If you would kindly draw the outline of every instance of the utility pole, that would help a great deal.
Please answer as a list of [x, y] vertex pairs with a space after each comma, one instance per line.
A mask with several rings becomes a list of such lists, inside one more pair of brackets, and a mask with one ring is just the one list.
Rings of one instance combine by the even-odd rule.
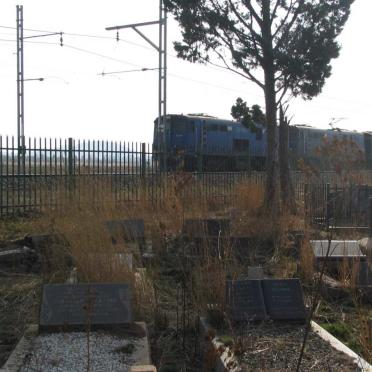
[[24, 124], [24, 80], [23, 39], [23, 5], [16, 5], [17, 22], [17, 88], [17, 135], [18, 157], [18, 171], [20, 173], [21, 165], [24, 170], [25, 154], [25, 147]]
[[[166, 144], [166, 130], [167, 100], [167, 13], [164, 4], [164, 0], [159, 0], [159, 20], [154, 21], [130, 24], [117, 26], [107, 27], [106, 31], [117, 30], [117, 40], [119, 40], [119, 29], [131, 28], [143, 38], [148, 43], [155, 49], [158, 51], [159, 57], [158, 106], [158, 122], [157, 151], [162, 159], [161, 169], [167, 170], [166, 151], [167, 153]], [[143, 26], [159, 24], [159, 40], [157, 45], [138, 29]], [[160, 133], [162, 134], [163, 140], [161, 143], [160, 139]]]
[[34, 38], [55, 35], [60, 35], [60, 45], [63, 46], [62, 32], [55, 32], [46, 34], [36, 35], [24, 37], [23, 32], [23, 5], [17, 5], [16, 8], [17, 50], [17, 136], [18, 158], [18, 174], [25, 174], [25, 158], [26, 148], [25, 144], [24, 111], [24, 81], [44, 81], [44, 78], [38, 78], [24, 79], [24, 47], [23, 43], [24, 39]]

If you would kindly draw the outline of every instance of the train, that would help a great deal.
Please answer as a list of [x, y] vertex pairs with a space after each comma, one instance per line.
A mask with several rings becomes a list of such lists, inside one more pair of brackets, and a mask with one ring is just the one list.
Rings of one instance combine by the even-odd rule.
[[[267, 147], [267, 135], [265, 125], [258, 123], [254, 123], [248, 127], [237, 121], [226, 120], [203, 114], [172, 114], [167, 116], [159, 123], [157, 118], [154, 122], [153, 151], [161, 167], [169, 171], [175, 170], [194, 171], [238, 171], [265, 170]], [[369, 168], [372, 166], [372, 132], [360, 132], [335, 129], [320, 129], [305, 125], [289, 125], [289, 157], [293, 168], [295, 168], [299, 158], [311, 163], [320, 163], [318, 148], [324, 144], [324, 139], [331, 141], [335, 139], [346, 139], [358, 148]]]

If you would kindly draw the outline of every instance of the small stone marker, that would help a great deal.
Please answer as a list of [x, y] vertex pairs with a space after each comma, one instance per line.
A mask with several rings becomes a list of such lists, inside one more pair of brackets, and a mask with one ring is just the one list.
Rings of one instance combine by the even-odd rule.
[[211, 237], [215, 237], [224, 236], [228, 235], [230, 230], [230, 220], [221, 218], [211, 218], [207, 219], [189, 219], [185, 220], [183, 228], [184, 233], [188, 235], [193, 238]]
[[113, 245], [118, 243], [117, 238], [121, 239], [126, 242], [141, 241], [145, 240], [145, 232], [144, 221], [141, 219], [130, 219], [126, 220], [114, 220], [106, 221], [106, 226], [112, 237]]
[[262, 294], [261, 280], [228, 280], [226, 283], [226, 298], [228, 310], [232, 320], [237, 322], [242, 321], [252, 321], [265, 319], [266, 315], [263, 293]]
[[43, 286], [43, 295], [40, 316], [40, 326], [42, 330], [54, 329], [60, 327], [76, 327], [80, 328], [89, 324], [93, 327], [130, 324], [132, 320], [131, 302], [129, 285], [125, 283], [117, 284], [90, 283], [88, 284], [48, 284]]
[[302, 288], [299, 279], [265, 279], [261, 281], [262, 283], [263, 293], [267, 314], [274, 320], [306, 320], [306, 313], [305, 309]]
[[248, 279], [263, 279], [264, 277], [263, 269], [262, 267], [248, 266]]

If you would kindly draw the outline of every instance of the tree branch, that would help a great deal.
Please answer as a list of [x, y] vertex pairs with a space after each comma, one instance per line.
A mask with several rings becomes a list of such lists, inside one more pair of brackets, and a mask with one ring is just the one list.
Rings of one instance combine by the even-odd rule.
[[271, 15], [271, 25], [274, 20], [276, 15], [277, 10], [281, 0], [277, 0], [273, 11]]
[[225, 38], [219, 34], [219, 36], [225, 43], [228, 47], [230, 51], [232, 59], [238, 66], [240, 68], [244, 71], [244, 73], [248, 75], [249, 79], [256, 83], [259, 86], [263, 89], [265, 88], [264, 84], [257, 79], [243, 64], [238, 62], [235, 55], [237, 53], [234, 47], [231, 39], [224, 29], [223, 31]]
[[263, 21], [262, 20], [257, 13], [251, 3], [251, 0], [243, 0], [243, 4], [248, 8], [258, 24], [259, 24], [262, 29], [263, 23]]
[[277, 105], [280, 105], [287, 92], [289, 88], [290, 87], [287, 87], [283, 85], [280, 89], [275, 92], [278, 93], [282, 90], [283, 90], [278, 100], [277, 101]]
[[279, 33], [286, 23], [290, 14], [293, 9], [294, 5], [295, 4], [297, 0], [291, 0], [291, 4], [289, 6], [286, 14], [282, 20], [281, 20], [280, 24], [276, 30], [273, 35], [273, 37], [274, 39], [277, 35]]
[[[297, 0], [295, 1], [299, 4], [298, 5], [291, 20], [285, 28], [285, 30], [274, 48], [274, 50], [280, 49], [279, 48], [284, 41], [287, 36], [293, 25], [297, 19], [301, 9], [304, 3], [304, 0]], [[282, 29], [284, 26], [284, 24], [287, 20], [291, 10], [293, 9], [294, 3], [291, 2], [291, 5], [284, 19], [281, 23], [281, 24], [276, 31], [273, 36], [273, 40], [275, 38], [281, 28]]]
[[258, 85], [263, 89], [264, 89], [264, 85], [251, 73], [248, 74], [248, 72], [246, 75], [237, 70], [233, 68], [226, 62], [225, 58], [218, 50], [214, 50], [214, 51], [220, 59], [221, 59], [225, 66], [221, 66], [217, 64], [210, 61], [205, 61], [208, 63], [212, 65], [220, 68], [225, 69], [232, 72], [237, 74], [247, 79], [252, 81]]

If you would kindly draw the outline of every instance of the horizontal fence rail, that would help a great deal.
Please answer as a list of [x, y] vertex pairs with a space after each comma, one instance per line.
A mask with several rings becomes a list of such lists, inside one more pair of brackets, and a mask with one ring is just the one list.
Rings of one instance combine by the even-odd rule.
[[[157, 205], [161, 204], [170, 192], [178, 192], [177, 187], [182, 189], [178, 196], [182, 199], [201, 197], [207, 199], [213, 198], [220, 203], [232, 203], [240, 198], [236, 186], [247, 183], [264, 188], [266, 177], [265, 172], [250, 171], [238, 172], [206, 172], [172, 173], [164, 171], [165, 167], [161, 164], [164, 154], [153, 152], [151, 145], [145, 143], [64, 139], [29, 139], [25, 141], [25, 148], [18, 148], [15, 137], [0, 137], [0, 217], [31, 213], [39, 211], [46, 207], [54, 207], [69, 200], [82, 203], [89, 199], [97, 203], [113, 200], [117, 203], [133, 202], [145, 200]], [[366, 214], [364, 208], [359, 208], [372, 193], [367, 185], [372, 186], [372, 171], [359, 171], [352, 174], [345, 175], [332, 172], [323, 172], [311, 175], [300, 172], [291, 172], [296, 198], [299, 205], [303, 205], [307, 219], [314, 224], [328, 226], [332, 224], [348, 225], [353, 224], [366, 225]], [[350, 189], [350, 180], [360, 189]]]

